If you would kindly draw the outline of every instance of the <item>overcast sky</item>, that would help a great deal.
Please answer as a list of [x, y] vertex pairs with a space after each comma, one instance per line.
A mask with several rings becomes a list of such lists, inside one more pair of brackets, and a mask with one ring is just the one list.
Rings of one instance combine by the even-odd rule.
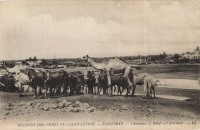
[[197, 46], [200, 45], [200, 0], [176, 1], [119, 1], [65, 1], [53, 0], [51, 1], [19, 1], [15, 2], [11, 1], [4, 2], [0, 2], [0, 60], [11, 59], [24, 59], [30, 57], [36, 56], [39, 58], [55, 58], [68, 58], [70, 57], [75, 58], [88, 54], [93, 57], [116, 56], [141, 55], [157, 54], [165, 52], [168, 53], [181, 53], [192, 50]]

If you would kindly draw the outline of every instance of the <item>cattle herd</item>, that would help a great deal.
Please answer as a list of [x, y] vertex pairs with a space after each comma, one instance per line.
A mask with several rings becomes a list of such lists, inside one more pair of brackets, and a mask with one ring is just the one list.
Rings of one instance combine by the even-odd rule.
[[[54, 96], [55, 93], [61, 96], [66, 96], [84, 94], [98, 94], [113, 95], [115, 94], [122, 95], [125, 90], [127, 96], [130, 95], [134, 96], [136, 86], [140, 84], [140, 86], [144, 84], [144, 98], [150, 98], [155, 97], [155, 87], [157, 84], [158, 80], [152, 76], [146, 73], [141, 73], [136, 76], [132, 76], [131, 83], [132, 81], [132, 86], [130, 87], [126, 79], [122, 73], [116, 74], [111, 75], [111, 84], [109, 87], [108, 82], [107, 73], [103, 70], [92, 70], [85, 73], [82, 71], [75, 71], [71, 72], [66, 70], [57, 70], [59, 69], [51, 70], [39, 69], [27, 67], [19, 67], [18, 71], [13, 72], [9, 70], [9, 68], [4, 65], [2, 65], [4, 69], [8, 72], [0, 77], [0, 85], [5, 87], [5, 91], [16, 91], [20, 93], [24, 92], [28, 92], [31, 87], [34, 94], [34, 98], [37, 98], [37, 96], [42, 95], [46, 98], [49, 96], [50, 98]], [[28, 85], [28, 90], [24, 90], [24, 85]]]

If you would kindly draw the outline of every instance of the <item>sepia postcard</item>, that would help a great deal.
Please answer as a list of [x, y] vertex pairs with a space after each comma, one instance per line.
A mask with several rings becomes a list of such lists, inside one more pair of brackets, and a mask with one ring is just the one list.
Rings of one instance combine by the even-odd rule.
[[135, 130], [146, 129], [151, 130], [158, 129], [160, 130], [165, 129], [200, 130], [200, 0], [0, 0], [0, 129], [15, 130], [53, 130], [76, 129], [96, 129], [100, 130], [111, 129], [118, 129], [122, 130], [127, 129]]

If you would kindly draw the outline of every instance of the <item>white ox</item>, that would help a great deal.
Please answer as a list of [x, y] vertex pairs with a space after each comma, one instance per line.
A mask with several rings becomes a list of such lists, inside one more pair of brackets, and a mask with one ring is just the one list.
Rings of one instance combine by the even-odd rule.
[[150, 98], [155, 97], [153, 98], [157, 97], [155, 95], [155, 86], [159, 85], [157, 83], [160, 81], [158, 79], [153, 77], [154, 76], [148, 75], [147, 74], [144, 78], [144, 98], [150, 96]]
[[137, 85], [141, 85], [140, 86], [144, 84], [144, 97], [150, 96], [151, 98], [153, 93], [154, 95], [153, 95], [155, 99], [155, 87], [156, 85], [157, 87], [157, 83], [159, 82], [159, 80], [151, 75], [150, 75], [146, 73], [141, 73], [136, 76], [134, 76], [133, 83], [132, 95], [134, 95], [135, 89]]
[[18, 73], [13, 75], [15, 80], [15, 86], [19, 88], [20, 92], [24, 92], [24, 88], [23, 85], [29, 85], [30, 83], [29, 77], [25, 74], [21, 72]]

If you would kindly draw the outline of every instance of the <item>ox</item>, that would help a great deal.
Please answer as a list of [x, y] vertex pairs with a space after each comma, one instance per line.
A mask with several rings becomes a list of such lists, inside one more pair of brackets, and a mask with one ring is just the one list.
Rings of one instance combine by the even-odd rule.
[[146, 73], [142, 73], [138, 74], [138, 75], [133, 77], [133, 85], [132, 92], [132, 96], [134, 96], [135, 90], [137, 85], [141, 85], [140, 86], [144, 84], [144, 79], [146, 75], [149, 75]]
[[70, 72], [69, 75], [68, 83], [70, 90], [70, 95], [78, 94], [82, 94], [83, 93], [82, 89], [83, 91], [84, 83], [84, 74], [82, 72], [78, 71], [74, 72]]
[[[112, 91], [114, 86], [117, 86], [118, 88], [118, 92], [117, 92], [119, 95], [119, 92], [121, 96], [123, 94], [121, 93], [125, 90], [124, 89], [127, 89], [127, 96], [128, 94], [128, 85], [129, 87], [127, 79], [124, 77], [122, 73], [120, 74], [115, 74], [111, 75], [111, 86], [110, 90], [111, 89], [110, 91]], [[100, 93], [103, 87], [103, 94], [106, 94], [107, 92], [108, 87], [106, 86], [108, 86], [108, 82], [106, 73], [105, 71], [101, 71], [100, 76], [99, 74], [98, 85], [98, 93]], [[122, 88], [123, 90], [121, 90], [121, 86]], [[116, 88], [113, 89], [116, 90]]]
[[13, 75], [8, 74], [4, 74], [6, 75], [0, 76], [0, 82], [1, 86], [4, 86], [5, 87], [5, 91], [18, 91], [18, 90], [15, 85], [15, 81]]
[[155, 86], [157, 86], [157, 83], [160, 81], [156, 78], [155, 78], [152, 76], [146, 73], [142, 73], [138, 74], [138, 76], [134, 76], [133, 80], [133, 84], [132, 95], [134, 95], [135, 91], [137, 85], [141, 85], [140, 86], [144, 84], [144, 98], [148, 97], [152, 97], [152, 93], [153, 95], [154, 93], [153, 97], [154, 95], [154, 99], [156, 97], [155, 94]]
[[47, 96], [47, 92], [49, 88], [50, 94], [51, 99], [54, 94], [56, 87], [57, 89], [57, 93], [59, 94], [61, 93], [61, 87], [63, 87], [63, 91], [62, 93], [65, 95], [67, 91], [68, 83], [67, 85], [68, 79], [68, 73], [65, 71], [58, 71], [52, 72], [48, 71], [47, 73], [47, 77], [48, 77], [46, 82], [45, 93], [45, 99]]
[[144, 79], [144, 97], [143, 98], [149, 97], [152, 98], [152, 97], [156, 98], [155, 93], [155, 86], [157, 86], [157, 83], [160, 81], [158, 79], [153, 77], [154, 76], [148, 75], [146, 75]]
[[30, 85], [31, 82], [28, 76], [25, 74], [21, 72], [18, 73], [13, 75], [15, 80], [15, 86], [18, 87], [18, 88], [20, 92], [24, 92], [24, 87], [22, 86], [26, 85]]
[[30, 81], [30, 85], [34, 91], [34, 98], [37, 98], [37, 88], [39, 88], [39, 94], [43, 93], [42, 92], [42, 88], [43, 90], [46, 86], [47, 77], [47, 73], [46, 72], [41, 70], [29, 69], [27, 72], [28, 77]]
[[92, 89], [95, 88], [93, 89], [95, 90], [96, 82], [95, 76], [93, 75], [91, 71], [88, 71], [87, 78], [88, 76], [87, 82], [88, 90], [88, 94], [93, 94], [93, 92], [94, 92], [95, 95], [96, 91], [92, 91], [94, 90]]
[[98, 88], [98, 93], [99, 95], [102, 89], [103, 89], [103, 94], [107, 94], [107, 92], [108, 86], [107, 88], [108, 84], [107, 75], [105, 71], [101, 70], [100, 74], [99, 75], [97, 84]]

